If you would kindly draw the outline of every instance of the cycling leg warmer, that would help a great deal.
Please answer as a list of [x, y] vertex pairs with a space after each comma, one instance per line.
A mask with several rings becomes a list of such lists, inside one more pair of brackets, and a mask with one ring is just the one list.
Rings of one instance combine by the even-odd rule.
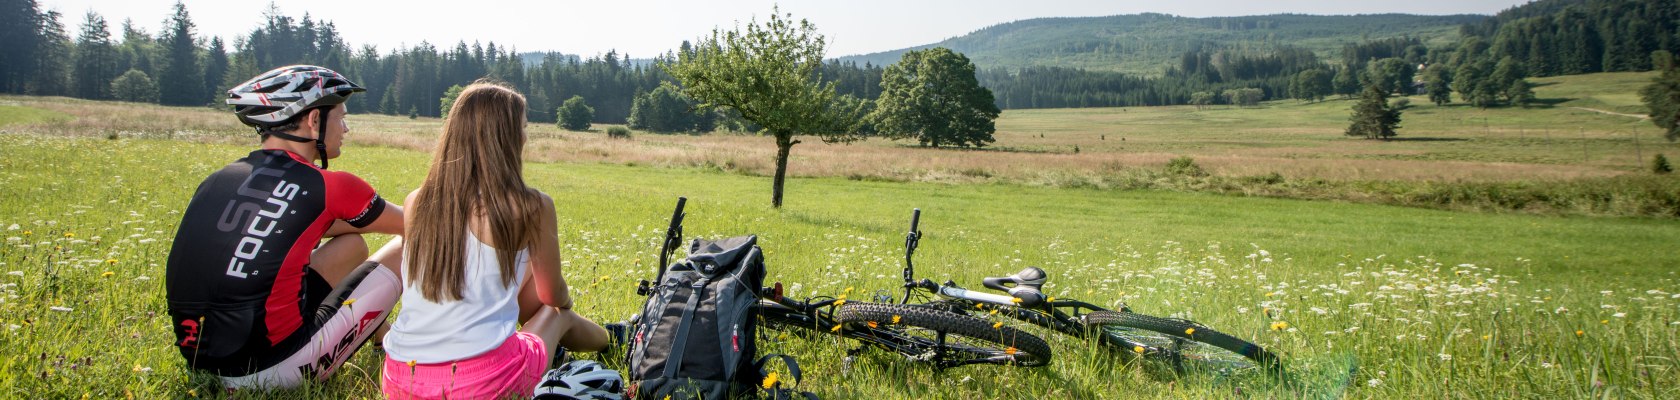
[[222, 377], [223, 383], [230, 388], [256, 387], [277, 388], [293, 387], [307, 380], [324, 381], [370, 337], [384, 321], [398, 300], [403, 287], [401, 280], [395, 273], [373, 261], [368, 261], [360, 266], [335, 287], [317, 311], [315, 322], [320, 326], [301, 350], [272, 367], [243, 377]]

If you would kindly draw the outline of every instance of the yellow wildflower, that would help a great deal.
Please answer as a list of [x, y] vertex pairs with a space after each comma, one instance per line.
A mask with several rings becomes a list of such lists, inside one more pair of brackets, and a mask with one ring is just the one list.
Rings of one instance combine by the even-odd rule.
[[1009, 347], [1005, 349], [1006, 356], [1007, 355], [1015, 355], [1018, 351], [1018, 349], [1014, 347]]
[[101, 274], [101, 277], [107, 278], [113, 276], [115, 272], [110, 271], [106, 271]]
[[1288, 328], [1288, 324], [1283, 321], [1277, 321], [1270, 324], [1270, 329], [1277, 331], [1281, 331]]
[[836, 306], [840, 306], [844, 305], [847, 301], [846, 299], [842, 298], [837, 300], [834, 304]]
[[355, 298], [349, 298], [345, 300], [344, 300], [342, 304], [342, 305], [347, 306], [351, 305], [357, 301], [357, 299]]
[[1581, 330], [1577, 330], [1576, 332], [1575, 330], [1575, 334], [1579, 339], [1579, 337], [1583, 337], [1584, 333], [1585, 332]]
[[769, 389], [776, 386], [776, 384], [779, 378], [779, 374], [775, 372], [771, 372], [766, 375], [763, 381], [761, 386], [765, 389]]
[[899, 315], [894, 315], [892, 318], [892, 324], [899, 324], [901, 320], [902, 317]]
[[1011, 302], [1015, 304], [1019, 304], [1023, 302], [1023, 300], [1017, 297], [1012, 297], [1011, 300]]
[[1001, 328], [1003, 324], [1002, 322], [995, 322], [993, 326], [994, 329], [1001, 329]]
[[878, 328], [879, 324], [875, 321], [868, 321], [867, 324], [870, 328]]
[[118, 261], [115, 259], [109, 259], [105, 261], [107, 262], [105, 263], [112, 264], [116, 264]]
[[1193, 335], [1196, 330], [1194, 329], [1196, 328], [1188, 328], [1185, 330], [1185, 334], [1188, 336]]
[[64, 233], [63, 237], [68, 238], [72, 238], [76, 235], [75, 234], [70, 232], [65, 232], [67, 233]]
[[841, 330], [842, 326], [841, 325], [837, 325], [831, 328], [832, 333], [833, 332], [838, 332]]
[[1145, 349], [1143, 347], [1139, 346], [1134, 346], [1133, 351], [1140, 354], [1144, 353]]

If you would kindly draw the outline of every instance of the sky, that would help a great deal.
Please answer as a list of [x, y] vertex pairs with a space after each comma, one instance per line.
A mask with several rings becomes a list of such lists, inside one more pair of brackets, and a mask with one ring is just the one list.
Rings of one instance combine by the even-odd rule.
[[[775, 1], [766, 0], [680, 1], [607, 0], [586, 2], [555, 0], [542, 1], [478, 0], [445, 3], [424, 1], [346, 0], [290, 0], [275, 3], [251, 0], [183, 0], [199, 36], [219, 36], [230, 43], [258, 26], [270, 4], [277, 4], [283, 13], [298, 19], [306, 12], [314, 19], [332, 21], [346, 41], [355, 47], [370, 43], [385, 52], [426, 41], [443, 48], [461, 41], [512, 45], [522, 52], [547, 50], [593, 57], [611, 50], [637, 58], [649, 58], [676, 48], [681, 42], [708, 35], [715, 27], [728, 30], [756, 18], [763, 21], [779, 3], [780, 11], [811, 22], [828, 40], [828, 57], [862, 54], [929, 44], [998, 24], [1031, 18], [1101, 16], [1150, 12], [1192, 17], [1235, 16], [1287, 13], [1326, 15], [1397, 13], [1433, 15], [1460, 14], [1490, 14], [1528, 2], [1524, 0], [1186, 0], [1167, 1], [969, 0], [887, 0]], [[176, 0], [37, 0], [43, 9], [60, 11], [67, 32], [74, 37], [89, 10], [102, 14], [118, 41], [122, 21], [129, 18], [146, 31], [157, 35]]]

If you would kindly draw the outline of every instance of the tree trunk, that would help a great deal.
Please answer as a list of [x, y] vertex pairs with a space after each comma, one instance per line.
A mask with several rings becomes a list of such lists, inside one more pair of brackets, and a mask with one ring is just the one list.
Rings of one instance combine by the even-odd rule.
[[777, 146], [776, 165], [776, 169], [773, 180], [773, 186], [772, 203], [774, 208], [781, 208], [784, 190], [784, 183], [789, 155], [792, 146], [795, 142], [791, 138], [792, 135], [787, 133], [775, 133]]

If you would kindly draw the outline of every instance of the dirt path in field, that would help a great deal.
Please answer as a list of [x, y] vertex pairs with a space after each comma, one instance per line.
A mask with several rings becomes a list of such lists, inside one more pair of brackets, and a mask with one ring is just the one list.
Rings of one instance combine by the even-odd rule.
[[1569, 107], [1571, 108], [1595, 112], [1611, 115], [1614, 115], [1642, 119], [1649, 119], [1649, 116], [1645, 115], [1619, 113], [1610, 111], [1591, 108], [1581, 107]]

